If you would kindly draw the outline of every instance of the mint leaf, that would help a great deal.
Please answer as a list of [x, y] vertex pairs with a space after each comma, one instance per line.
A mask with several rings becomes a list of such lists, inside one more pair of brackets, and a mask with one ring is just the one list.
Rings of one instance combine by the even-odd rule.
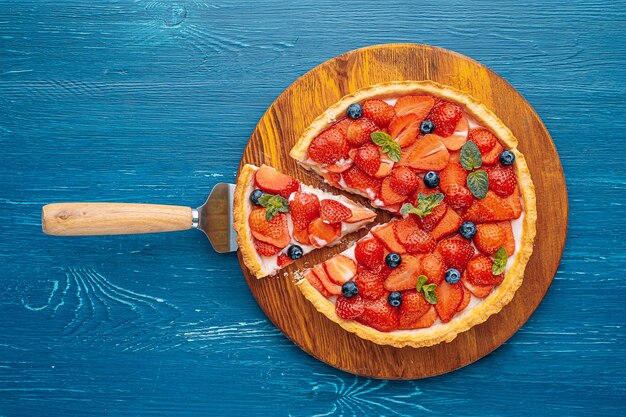
[[423, 218], [424, 217], [432, 213], [432, 212], [443, 200], [445, 196], [441, 193], [435, 193], [427, 195], [420, 193], [418, 195], [418, 206], [416, 207], [409, 203], [405, 203], [401, 208], [400, 213], [404, 215], [405, 214], [415, 214]]
[[259, 198], [259, 204], [266, 208], [266, 220], [270, 221], [280, 212], [284, 213], [289, 211], [289, 204], [288, 200], [283, 197], [279, 195], [265, 194]]
[[381, 152], [387, 154], [390, 159], [395, 162], [399, 162], [401, 157], [401, 149], [398, 143], [392, 139], [390, 135], [386, 133], [381, 131], [373, 132], [370, 136], [373, 142], [377, 145], [381, 147]]
[[478, 148], [475, 143], [471, 141], [467, 141], [461, 149], [460, 156], [460, 161], [463, 168], [469, 171], [479, 168], [482, 164], [482, 157]]
[[422, 287], [422, 291], [427, 302], [428, 302], [433, 305], [437, 304], [438, 300], [437, 295], [435, 291], [436, 287], [436, 284], [429, 284]]
[[416, 286], [416, 290], [419, 292], [421, 291], [423, 286], [428, 280], [427, 276], [423, 275], [421, 275], [418, 277], [418, 281]]
[[473, 195], [477, 198], [481, 199], [485, 198], [489, 185], [488, 177], [487, 173], [483, 170], [478, 170], [472, 172], [468, 174], [466, 182], [468, 188]]
[[506, 250], [501, 246], [496, 252], [494, 262], [493, 260], [492, 273], [495, 275], [499, 275], [503, 273], [507, 263], [508, 259]]

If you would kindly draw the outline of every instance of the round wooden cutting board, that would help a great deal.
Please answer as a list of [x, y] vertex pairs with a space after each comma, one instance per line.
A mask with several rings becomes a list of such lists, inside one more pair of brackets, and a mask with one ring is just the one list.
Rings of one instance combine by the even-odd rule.
[[[461, 334], [453, 341], [426, 348], [398, 348], [377, 345], [345, 331], [316, 310], [302, 295], [292, 281], [292, 271], [321, 262], [349, 245], [354, 238], [334, 248], [326, 248], [309, 255], [276, 276], [258, 280], [251, 276], [239, 257], [242, 269], [253, 295], [270, 320], [303, 350], [330, 365], [355, 374], [380, 378], [399, 379], [416, 379], [442, 374], [467, 365], [490, 353], [513, 335], [526, 321], [537, 307], [546, 293], [556, 272], [565, 243], [568, 213], [566, 186], [558, 155], [549, 134], [538, 116], [525, 99], [506, 81], [481, 64], [457, 53], [425, 45], [391, 44], [368, 47], [343, 54], [320, 65], [299, 78], [281, 94], [262, 117], [252, 135], [243, 155], [241, 164], [270, 165], [311, 185], [329, 189], [321, 180], [299, 167], [288, 154], [303, 130], [320, 114], [345, 95], [372, 84], [396, 80], [433, 80], [469, 93], [493, 111], [512, 131], [519, 141], [519, 149], [526, 157], [536, 189], [538, 210], [537, 235], [533, 254], [527, 267], [524, 281], [511, 303], [484, 323]], [[386, 214], [381, 214], [378, 220], [387, 220]]]

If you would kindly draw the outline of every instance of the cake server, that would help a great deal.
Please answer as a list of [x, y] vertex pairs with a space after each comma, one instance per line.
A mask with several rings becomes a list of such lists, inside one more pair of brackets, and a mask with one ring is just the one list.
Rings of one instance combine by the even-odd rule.
[[237, 250], [236, 236], [233, 227], [233, 200], [235, 184], [220, 183], [215, 185], [205, 203], [197, 208], [180, 206], [149, 204], [89, 202], [79, 202], [57, 203], [45, 205], [42, 210], [42, 228], [46, 234], [61, 236], [84, 236], [155, 233], [197, 229], [205, 233], [215, 251], [223, 253]]

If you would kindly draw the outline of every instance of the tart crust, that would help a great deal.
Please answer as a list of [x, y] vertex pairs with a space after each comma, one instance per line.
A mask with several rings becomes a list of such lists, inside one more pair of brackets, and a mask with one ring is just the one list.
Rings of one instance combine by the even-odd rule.
[[[518, 141], [509, 129], [487, 108], [470, 95], [450, 87], [431, 81], [397, 81], [378, 84], [364, 88], [345, 96], [314, 120], [310, 126], [306, 129], [290, 152], [291, 156], [302, 163], [306, 158], [309, 145], [318, 134], [343, 115], [350, 104], [373, 98], [388, 98], [415, 93], [428, 94], [451, 100], [464, 106], [464, 110], [482, 125], [491, 129], [505, 147], [515, 154], [515, 168], [523, 204], [522, 236], [515, 260], [507, 272], [503, 283], [477, 305], [466, 313], [461, 312], [448, 323], [435, 325], [425, 329], [392, 331], [388, 333], [381, 332], [352, 320], [344, 320], [336, 314], [334, 304], [320, 293], [300, 274], [296, 274], [297, 286], [316, 309], [344, 329], [362, 338], [381, 345], [421, 347], [431, 346], [443, 342], [451, 342], [459, 334], [485, 321], [492, 315], [497, 313], [511, 300], [523, 281], [525, 267], [532, 253], [536, 229], [537, 212], [535, 190], [525, 158], [517, 149]], [[312, 169], [307, 164], [302, 164], [305, 168]]]

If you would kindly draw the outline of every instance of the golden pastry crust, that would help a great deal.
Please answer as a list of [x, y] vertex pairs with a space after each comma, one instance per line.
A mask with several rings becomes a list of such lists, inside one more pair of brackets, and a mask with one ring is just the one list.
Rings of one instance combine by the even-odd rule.
[[247, 196], [249, 195], [248, 188], [253, 180], [253, 176], [256, 171], [256, 167], [247, 163], [242, 168], [238, 176], [234, 195], [233, 208], [233, 227], [237, 234], [237, 243], [245, 265], [256, 278], [261, 278], [267, 275], [262, 266], [258, 255], [256, 249], [253, 244], [252, 237], [248, 223], [248, 211], [246, 207]]
[[297, 276], [297, 286], [317, 310], [346, 330], [374, 343], [399, 347], [424, 347], [451, 341], [459, 334], [485, 321], [492, 315], [497, 313], [511, 300], [523, 281], [525, 267], [532, 253], [536, 229], [537, 210], [534, 187], [525, 158], [517, 149], [518, 141], [509, 129], [488, 109], [472, 97], [458, 90], [430, 81], [400, 81], [379, 84], [364, 88], [344, 97], [318, 117], [304, 132], [289, 154], [302, 163], [306, 158], [310, 142], [332, 122], [342, 116], [350, 104], [372, 98], [385, 98], [417, 93], [426, 93], [453, 101], [464, 106], [464, 110], [482, 125], [491, 129], [503, 145], [515, 154], [515, 167], [523, 203], [522, 234], [520, 244], [513, 263], [507, 272], [503, 283], [477, 305], [473, 308], [457, 314], [448, 324], [437, 324], [425, 329], [395, 331], [387, 333], [381, 332], [352, 320], [345, 320], [336, 315], [334, 304], [320, 293], [302, 276]]

